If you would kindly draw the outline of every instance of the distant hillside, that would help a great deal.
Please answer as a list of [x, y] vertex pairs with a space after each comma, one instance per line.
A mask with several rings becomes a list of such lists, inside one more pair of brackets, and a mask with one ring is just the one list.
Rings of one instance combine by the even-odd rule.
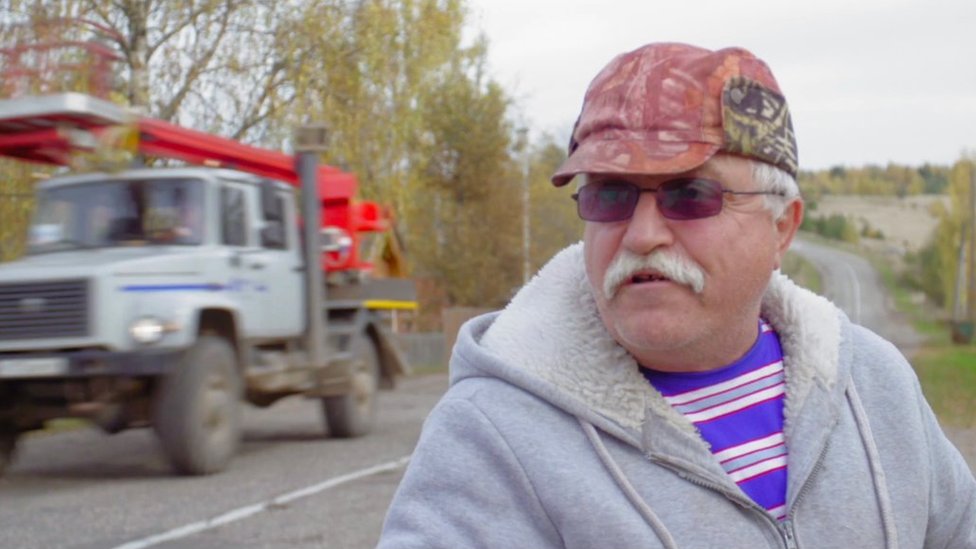
[[[950, 198], [946, 195], [917, 195], [904, 197], [872, 195], [824, 195], [817, 200], [808, 202], [807, 217], [828, 217], [839, 214], [844, 216], [855, 225], [860, 233], [865, 227], [879, 233], [884, 244], [893, 251], [903, 252], [920, 250], [932, 236], [938, 222], [932, 211], [932, 205], [940, 201], [947, 205]], [[861, 239], [866, 242], [872, 239]]]

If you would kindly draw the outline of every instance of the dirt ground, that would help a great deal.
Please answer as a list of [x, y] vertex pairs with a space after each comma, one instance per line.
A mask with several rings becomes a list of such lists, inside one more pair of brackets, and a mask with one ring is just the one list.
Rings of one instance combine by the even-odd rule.
[[948, 197], [942, 196], [924, 195], [901, 198], [893, 197], [873, 196], [826, 195], [816, 201], [816, 208], [807, 210], [807, 216], [820, 217], [828, 217], [835, 214], [842, 214], [867, 225], [871, 229], [880, 230], [884, 236], [884, 242], [862, 239], [866, 245], [883, 245], [890, 252], [903, 254], [907, 251], [916, 251], [926, 244], [937, 224], [937, 220], [932, 211], [932, 205], [941, 201], [948, 206]]

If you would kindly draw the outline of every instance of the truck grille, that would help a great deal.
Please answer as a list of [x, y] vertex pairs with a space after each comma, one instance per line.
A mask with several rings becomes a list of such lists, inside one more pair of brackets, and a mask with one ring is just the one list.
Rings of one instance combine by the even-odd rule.
[[88, 284], [86, 280], [67, 280], [32, 283], [0, 284], [0, 341], [70, 337], [83, 337], [88, 335]]

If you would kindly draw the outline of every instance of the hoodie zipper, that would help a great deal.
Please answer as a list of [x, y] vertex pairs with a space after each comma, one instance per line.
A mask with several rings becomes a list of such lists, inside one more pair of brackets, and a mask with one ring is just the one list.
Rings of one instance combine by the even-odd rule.
[[796, 541], [794, 525], [795, 521], [795, 512], [812, 482], [822, 468], [823, 460], [829, 447], [829, 438], [825, 443], [818, 456], [810, 475], [808, 476], [789, 511], [787, 518], [777, 525], [777, 528], [780, 532], [786, 545], [787, 549], [798, 549], [798, 545]]
[[820, 470], [829, 445], [829, 439], [819, 454], [812, 470], [797, 496], [787, 518], [780, 522], [770, 516], [767, 510], [750, 499], [744, 499], [738, 494], [728, 491], [722, 486], [687, 471], [677, 464], [658, 456], [648, 456], [648, 457], [673, 471], [681, 478], [699, 486], [718, 492], [744, 508], [757, 511], [764, 519], [771, 524], [780, 535], [787, 549], [799, 549], [795, 536], [794, 521], [795, 510]]
[[798, 549], [795, 538], [795, 534], [792, 521], [791, 519], [786, 519], [778, 527], [781, 531], [783, 537], [786, 544], [787, 549]]
[[770, 516], [766, 509], [760, 506], [751, 500], [745, 500], [739, 497], [739, 495], [725, 490], [722, 486], [712, 483], [692, 474], [676, 469], [674, 469], [681, 478], [699, 486], [717, 491], [741, 506], [747, 509], [757, 511], [764, 521], [768, 522], [780, 535], [786, 545], [786, 549], [798, 549], [792, 520], [788, 518], [781, 523], [774, 518]]
[[778, 532], [786, 545], [786, 549], [798, 549], [795, 539], [792, 523], [788, 520], [784, 521], [785, 524], [780, 523], [770, 516], [767, 510], [750, 499], [744, 499], [738, 494], [725, 490], [723, 486], [712, 482], [684, 470], [678, 465], [662, 459], [658, 458], [654, 460], [674, 471], [681, 478], [699, 486], [716, 491], [746, 509], [755, 511]]

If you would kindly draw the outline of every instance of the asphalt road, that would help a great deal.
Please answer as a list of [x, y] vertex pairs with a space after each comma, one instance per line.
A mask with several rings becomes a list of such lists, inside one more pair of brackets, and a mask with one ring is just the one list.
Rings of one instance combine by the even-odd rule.
[[247, 408], [245, 439], [242, 451], [226, 472], [214, 476], [190, 478], [173, 476], [150, 430], [140, 429], [109, 436], [91, 428], [24, 439], [16, 460], [0, 483], [0, 548], [169, 548], [215, 549], [220, 548], [358, 548], [375, 546], [385, 512], [418, 436], [423, 419], [446, 388], [446, 375], [405, 379], [396, 390], [381, 393], [378, 423], [371, 436], [350, 440], [326, 439], [317, 402], [297, 398], [283, 400], [268, 409]]
[[909, 353], [919, 342], [919, 337], [903, 317], [897, 313], [885, 291], [880, 276], [870, 263], [862, 257], [849, 252], [815, 243], [801, 238], [795, 239], [791, 249], [814, 264], [822, 276], [823, 295], [835, 303], [856, 323], [864, 325], [895, 344], [904, 352]]

